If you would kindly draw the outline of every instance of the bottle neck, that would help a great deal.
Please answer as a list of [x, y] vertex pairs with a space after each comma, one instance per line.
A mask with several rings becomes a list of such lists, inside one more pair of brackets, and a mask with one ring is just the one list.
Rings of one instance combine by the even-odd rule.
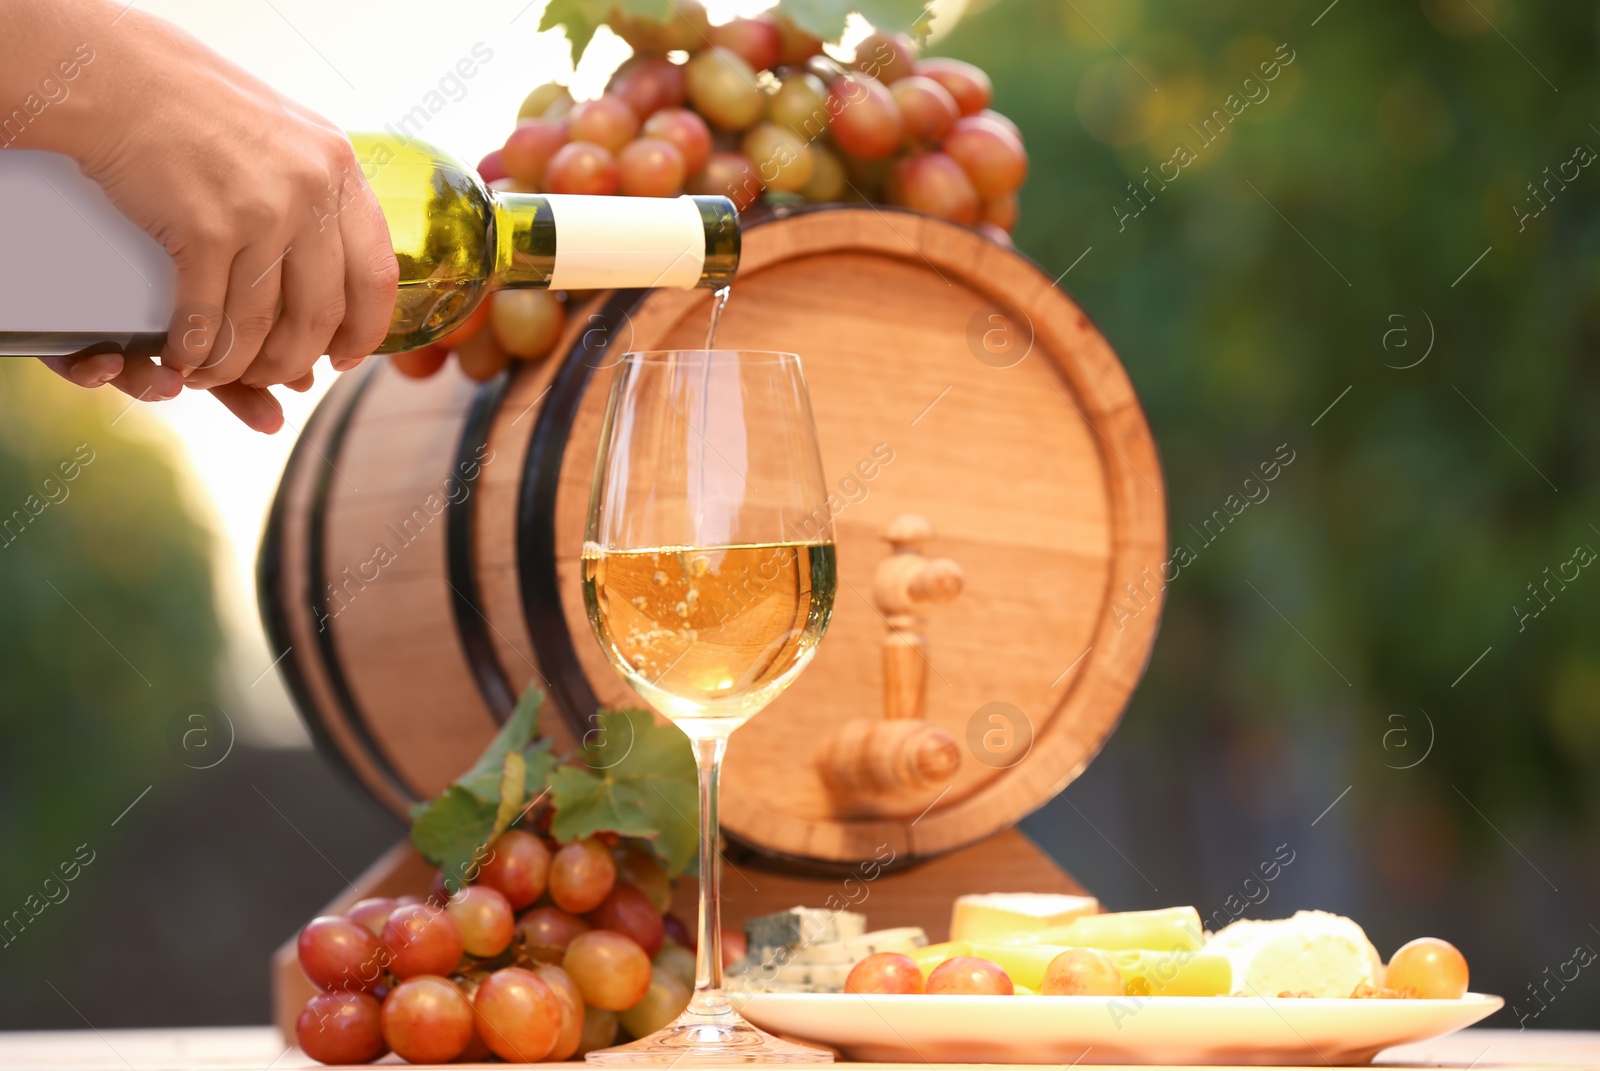
[[[494, 192], [497, 257], [490, 289], [511, 287], [577, 289], [642, 288], [646, 287], [719, 288], [730, 283], [739, 263], [741, 238], [737, 212], [726, 197], [628, 198]], [[560, 264], [558, 268], [558, 225], [561, 232]]]
[[557, 243], [555, 219], [550, 205], [544, 195], [504, 192], [495, 192], [494, 196], [497, 251], [495, 271], [490, 283], [491, 288], [548, 288], [554, 275]]

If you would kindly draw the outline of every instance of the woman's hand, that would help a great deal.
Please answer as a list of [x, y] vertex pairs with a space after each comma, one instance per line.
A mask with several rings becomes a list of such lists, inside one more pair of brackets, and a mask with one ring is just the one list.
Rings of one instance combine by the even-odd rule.
[[[121, 211], [162, 244], [177, 266], [176, 307], [159, 365], [145, 357], [100, 354], [50, 362], [67, 378], [87, 387], [108, 381], [134, 397], [172, 398], [181, 386], [212, 391], [249, 426], [269, 433], [282, 424], [281, 409], [265, 388], [280, 384], [307, 390], [316, 358], [327, 353], [338, 371], [353, 367], [374, 350], [387, 332], [399, 275], [384, 218], [343, 133], [160, 18], [101, 0], [25, 0], [11, 9], [43, 24], [38, 32], [70, 51], [82, 42], [94, 51], [67, 104], [41, 119], [31, 146], [69, 153]], [[29, 57], [52, 55], [36, 43]], [[7, 65], [24, 57], [0, 54]]]

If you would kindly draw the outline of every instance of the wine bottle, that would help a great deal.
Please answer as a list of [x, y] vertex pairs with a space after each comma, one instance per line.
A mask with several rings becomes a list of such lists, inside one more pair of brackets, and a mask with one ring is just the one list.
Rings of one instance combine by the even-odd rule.
[[[472, 168], [418, 140], [385, 134], [354, 134], [351, 138], [361, 170], [385, 215], [400, 270], [400, 284], [388, 333], [376, 352], [389, 353], [417, 348], [450, 334], [493, 289], [527, 287], [581, 290], [644, 287], [719, 288], [730, 282], [739, 260], [740, 234], [735, 205], [726, 197], [631, 198], [501, 192], [489, 189]], [[116, 210], [104, 193], [64, 155], [30, 150], [6, 150], [0, 164], [0, 356], [54, 356], [114, 346], [126, 353], [158, 353], [173, 315], [175, 268], [162, 247]], [[331, 226], [358, 185], [354, 176], [330, 188], [325, 204], [307, 206], [324, 226]]]

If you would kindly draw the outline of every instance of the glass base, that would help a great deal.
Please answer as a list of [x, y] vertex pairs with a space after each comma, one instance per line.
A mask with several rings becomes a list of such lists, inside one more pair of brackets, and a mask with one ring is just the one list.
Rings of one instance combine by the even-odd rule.
[[832, 1063], [833, 1055], [829, 1050], [785, 1041], [757, 1028], [744, 1019], [723, 999], [704, 999], [711, 995], [702, 993], [677, 1020], [650, 1036], [625, 1045], [590, 1052], [586, 1057], [587, 1063], [608, 1066], [643, 1065], [667, 1065], [686, 1060], [693, 1066], [704, 1064], [793, 1063]]

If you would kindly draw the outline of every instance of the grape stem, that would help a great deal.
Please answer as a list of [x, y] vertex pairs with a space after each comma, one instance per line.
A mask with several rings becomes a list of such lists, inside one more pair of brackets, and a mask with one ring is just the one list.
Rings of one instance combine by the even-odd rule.
[[694, 740], [699, 783], [700, 822], [699, 829], [699, 898], [695, 993], [690, 1006], [692, 1013], [715, 1016], [728, 1013], [730, 1008], [723, 994], [723, 972], [721, 950], [721, 912], [718, 840], [718, 794], [721, 766], [727, 744], [726, 737], [711, 737]]

